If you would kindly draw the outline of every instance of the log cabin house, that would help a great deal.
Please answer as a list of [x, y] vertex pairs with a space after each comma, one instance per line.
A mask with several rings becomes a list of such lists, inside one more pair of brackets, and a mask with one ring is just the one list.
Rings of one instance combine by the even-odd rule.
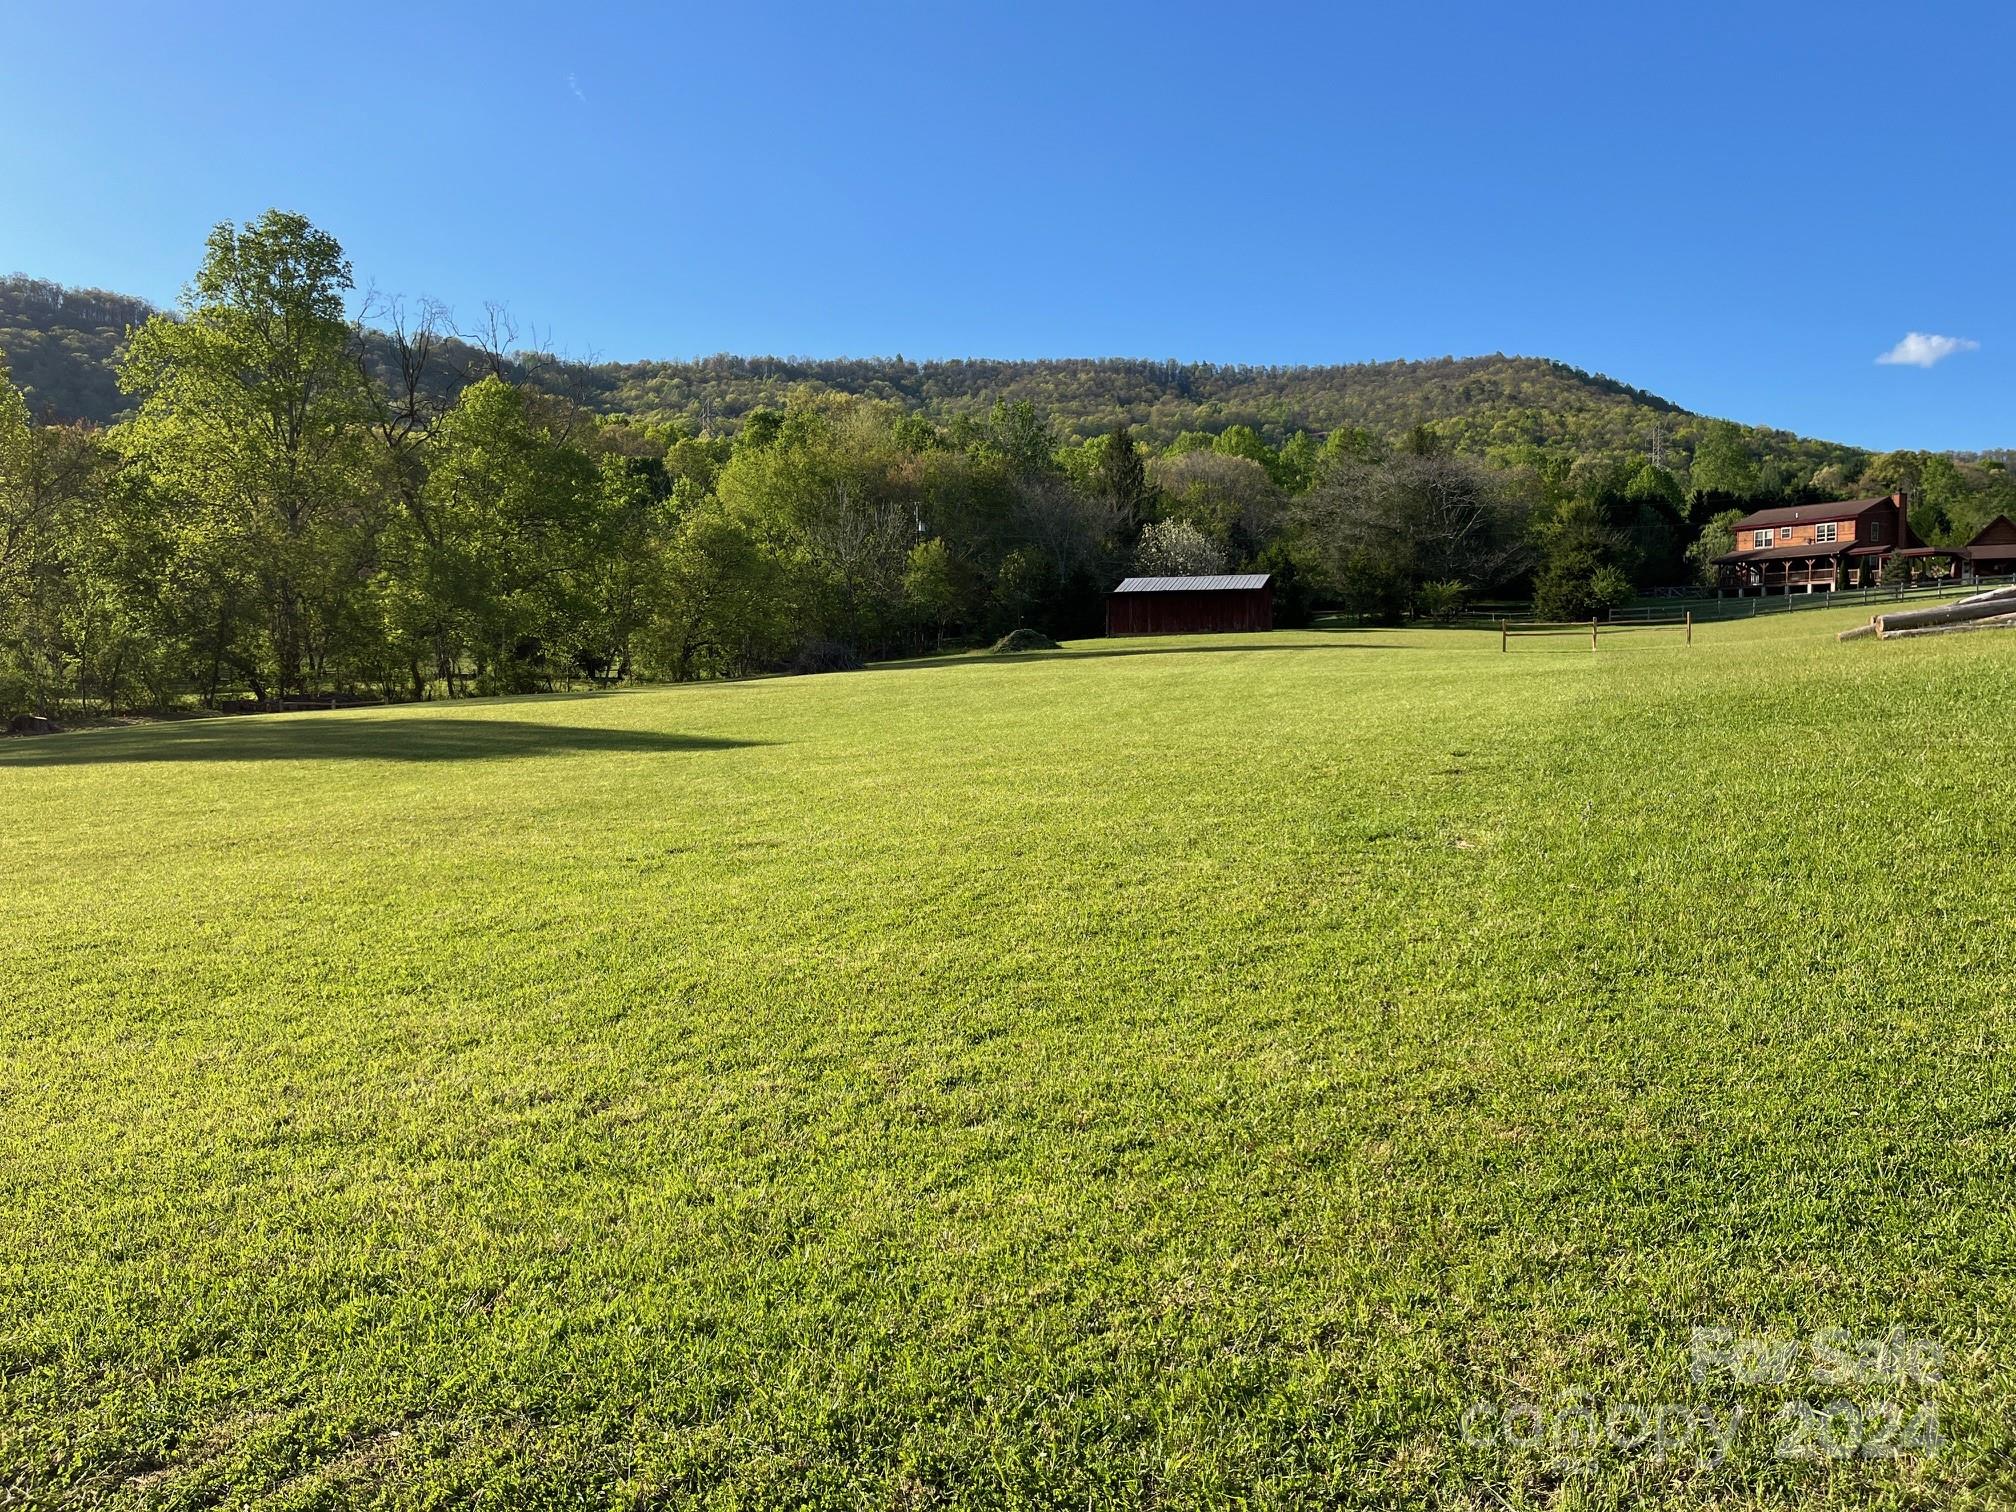
[[1900, 493], [1881, 498], [1788, 506], [1754, 512], [1735, 523], [1736, 549], [1715, 558], [1722, 590], [1743, 594], [1818, 592], [1874, 585], [1892, 556], [1933, 570], [1941, 564], [1959, 575], [1967, 566], [1966, 550], [1928, 547], [1911, 529], [1906, 498]]
[[1964, 547], [1972, 574], [1978, 579], [1985, 576], [2004, 576], [2016, 574], [2016, 522], [2003, 514], [1991, 522]]

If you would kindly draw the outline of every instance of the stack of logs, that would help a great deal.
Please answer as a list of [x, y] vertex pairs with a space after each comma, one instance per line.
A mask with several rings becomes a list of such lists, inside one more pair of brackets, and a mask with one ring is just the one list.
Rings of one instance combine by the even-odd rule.
[[1837, 638], [1844, 641], [1872, 636], [1879, 639], [1942, 634], [2001, 628], [2016, 629], [2016, 585], [1988, 591], [1947, 605], [1899, 611], [1873, 617], [1869, 624], [1842, 631]]

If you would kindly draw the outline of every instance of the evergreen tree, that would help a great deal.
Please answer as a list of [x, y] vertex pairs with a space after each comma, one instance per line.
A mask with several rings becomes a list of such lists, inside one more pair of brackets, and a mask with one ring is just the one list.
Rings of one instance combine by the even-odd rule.
[[1131, 543], [1147, 518], [1150, 495], [1144, 461], [1126, 423], [1122, 421], [1110, 432], [1100, 459], [1100, 491], [1112, 502], [1119, 514], [1120, 528]]
[[1628, 541], [1606, 523], [1595, 503], [1577, 499], [1564, 506], [1543, 532], [1544, 560], [1535, 584], [1535, 611], [1542, 620], [1580, 620], [1604, 614], [1631, 598], [1632, 587], [1629, 568], [1633, 565]]

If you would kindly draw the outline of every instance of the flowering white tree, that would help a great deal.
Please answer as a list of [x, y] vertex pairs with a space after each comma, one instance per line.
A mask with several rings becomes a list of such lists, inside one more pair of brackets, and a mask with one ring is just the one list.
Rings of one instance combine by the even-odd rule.
[[1193, 525], [1181, 520], [1165, 520], [1150, 524], [1143, 530], [1135, 555], [1135, 565], [1139, 573], [1150, 576], [1191, 576], [1220, 574], [1227, 570], [1224, 555], [1214, 543]]

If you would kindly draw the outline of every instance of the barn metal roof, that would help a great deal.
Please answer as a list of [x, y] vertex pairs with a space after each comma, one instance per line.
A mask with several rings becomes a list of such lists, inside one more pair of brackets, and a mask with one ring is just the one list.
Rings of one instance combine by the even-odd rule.
[[1249, 591], [1264, 587], [1271, 581], [1271, 573], [1200, 576], [1156, 577], [1130, 577], [1123, 580], [1113, 592], [1119, 593], [1188, 592], [1211, 591]]

